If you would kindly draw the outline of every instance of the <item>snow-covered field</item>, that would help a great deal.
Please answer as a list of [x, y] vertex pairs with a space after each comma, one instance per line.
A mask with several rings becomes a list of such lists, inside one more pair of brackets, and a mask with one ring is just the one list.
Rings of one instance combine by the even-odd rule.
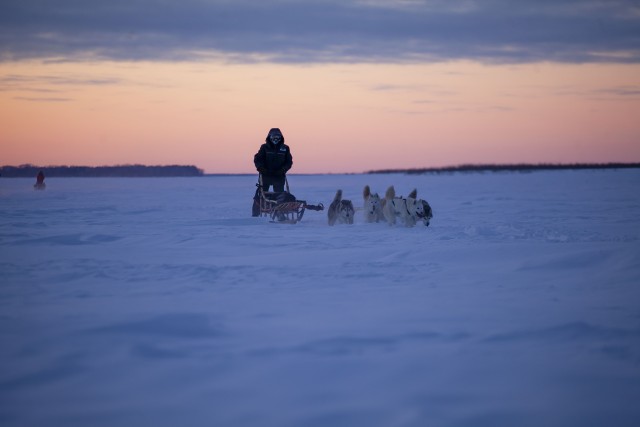
[[364, 223], [361, 210], [354, 225], [327, 226], [326, 212], [307, 211], [301, 223], [294, 225], [271, 224], [264, 218], [249, 217], [256, 177], [242, 176], [164, 179], [47, 179], [46, 191], [33, 191], [33, 180], [0, 178], [0, 426], [305, 426], [586, 427], [590, 426], [637, 427], [640, 417], [640, 169], [436, 175], [363, 175], [289, 176], [292, 192], [300, 199], [328, 205], [338, 188], [360, 208], [365, 183], [382, 194], [390, 183], [403, 195], [415, 187], [434, 209], [432, 225], [409, 228]]

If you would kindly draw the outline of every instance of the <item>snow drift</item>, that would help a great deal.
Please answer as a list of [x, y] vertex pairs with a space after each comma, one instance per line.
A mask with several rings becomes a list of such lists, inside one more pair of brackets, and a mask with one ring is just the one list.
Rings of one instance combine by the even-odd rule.
[[48, 179], [46, 191], [35, 192], [27, 179], [0, 179], [0, 422], [4, 426], [281, 426], [635, 426], [640, 424], [640, 227], [639, 170], [611, 170], [443, 175], [363, 175], [289, 176], [293, 194], [311, 203], [329, 203], [338, 188], [360, 208], [364, 184], [383, 194], [389, 184], [401, 195], [415, 189], [435, 210], [431, 226], [408, 228], [365, 223], [359, 211], [354, 225], [327, 226], [326, 212], [307, 212], [298, 225], [278, 225], [249, 215], [256, 177], [249, 176], [137, 179]]

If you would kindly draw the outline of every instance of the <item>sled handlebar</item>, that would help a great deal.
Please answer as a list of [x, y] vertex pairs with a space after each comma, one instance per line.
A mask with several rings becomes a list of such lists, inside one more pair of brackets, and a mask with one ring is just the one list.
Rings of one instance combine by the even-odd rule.
[[[261, 193], [264, 193], [263, 179], [261, 174], [260, 172], [258, 177], [259, 185]], [[285, 176], [285, 182], [286, 190], [284, 190], [288, 193], [290, 193], [290, 189], [286, 175]]]

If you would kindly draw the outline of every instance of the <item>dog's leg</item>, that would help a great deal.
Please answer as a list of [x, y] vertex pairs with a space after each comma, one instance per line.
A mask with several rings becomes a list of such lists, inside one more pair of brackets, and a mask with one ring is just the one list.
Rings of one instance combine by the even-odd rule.
[[385, 206], [384, 215], [389, 225], [395, 225], [396, 221], [395, 214], [395, 210], [391, 200], [389, 200]]

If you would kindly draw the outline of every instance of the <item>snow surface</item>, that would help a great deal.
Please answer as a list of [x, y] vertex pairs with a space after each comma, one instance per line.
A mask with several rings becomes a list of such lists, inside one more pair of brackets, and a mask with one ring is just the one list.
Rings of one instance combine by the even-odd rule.
[[602, 170], [434, 175], [357, 175], [289, 176], [292, 192], [300, 199], [328, 205], [338, 188], [360, 208], [364, 184], [381, 194], [392, 183], [398, 193], [407, 194], [414, 188], [434, 207], [432, 226], [403, 227], [364, 223], [361, 210], [354, 225], [327, 226], [326, 212], [307, 211], [301, 223], [290, 226], [249, 217], [256, 176], [135, 179], [47, 179], [46, 191], [33, 191], [33, 180], [0, 178], [0, 425], [5, 426], [488, 426], [639, 426], [640, 413], [640, 170]]

